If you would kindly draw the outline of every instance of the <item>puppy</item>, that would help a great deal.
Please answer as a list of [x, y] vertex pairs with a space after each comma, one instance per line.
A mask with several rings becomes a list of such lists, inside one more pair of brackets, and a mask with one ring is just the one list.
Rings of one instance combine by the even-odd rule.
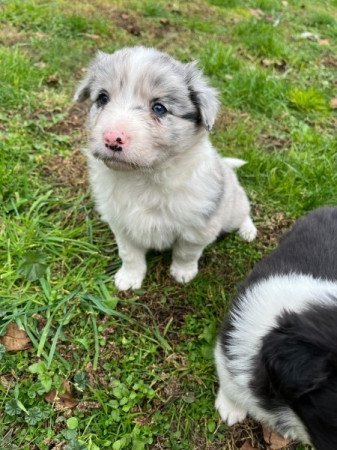
[[267, 423], [284, 435], [311, 444], [318, 450], [337, 450], [337, 208], [326, 208], [316, 210], [296, 223], [292, 229], [281, 241], [277, 249], [257, 264], [239, 290], [227, 320], [222, 325], [215, 351], [215, 357], [220, 386], [215, 405], [224, 421], [231, 425], [244, 419], [247, 414], [260, 421]]
[[89, 68], [75, 95], [75, 100], [81, 102], [90, 97], [92, 104], [88, 120], [89, 144], [87, 151], [91, 184], [98, 212], [109, 225], [115, 236], [122, 261], [122, 265], [115, 277], [115, 284], [119, 290], [140, 288], [146, 272], [145, 254], [148, 249], [174, 249], [170, 273], [179, 282], [188, 282], [197, 274], [199, 258], [205, 246], [214, 241], [220, 233], [238, 229], [241, 236], [249, 242], [255, 238], [256, 230], [250, 218], [249, 202], [232, 169], [243, 164], [241, 160], [221, 158], [209, 142], [208, 134], [214, 123], [218, 107], [217, 92], [210, 87], [194, 63], [182, 64], [166, 54], [151, 48], [137, 47], [122, 49], [113, 54], [99, 53]]

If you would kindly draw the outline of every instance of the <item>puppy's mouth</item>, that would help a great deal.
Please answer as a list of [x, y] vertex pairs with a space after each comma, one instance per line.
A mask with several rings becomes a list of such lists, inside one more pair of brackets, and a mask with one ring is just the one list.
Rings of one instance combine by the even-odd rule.
[[93, 156], [97, 159], [101, 161], [108, 167], [112, 169], [129, 170], [130, 170], [134, 169], [138, 167], [138, 165], [129, 161], [122, 159], [118, 156], [120, 154], [113, 154], [113, 153], [109, 155], [100, 153], [101, 152], [96, 151], [94, 153], [93, 151]]

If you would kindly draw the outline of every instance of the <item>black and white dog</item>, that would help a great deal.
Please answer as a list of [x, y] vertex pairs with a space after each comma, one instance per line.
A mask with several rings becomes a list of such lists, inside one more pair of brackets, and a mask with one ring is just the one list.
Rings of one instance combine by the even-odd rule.
[[285, 436], [310, 443], [318, 450], [337, 450], [337, 208], [324, 207], [300, 219], [281, 241], [277, 249], [257, 264], [240, 288], [227, 319], [222, 325], [215, 351], [215, 357], [220, 386], [215, 405], [224, 421], [231, 425], [242, 420], [248, 415], [271, 426]]

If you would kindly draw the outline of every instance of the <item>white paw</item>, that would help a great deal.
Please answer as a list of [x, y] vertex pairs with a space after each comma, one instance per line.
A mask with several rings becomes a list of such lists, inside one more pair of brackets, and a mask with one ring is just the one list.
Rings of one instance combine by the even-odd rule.
[[229, 427], [235, 424], [243, 421], [246, 417], [247, 413], [232, 403], [223, 393], [220, 388], [215, 402], [215, 407], [218, 411], [220, 415], [222, 420], [228, 424]]
[[193, 279], [196, 275], [198, 272], [198, 267], [197, 263], [189, 265], [183, 266], [177, 264], [173, 262], [170, 268], [170, 272], [173, 277], [177, 282], [182, 283], [186, 283]]
[[249, 242], [253, 241], [256, 237], [257, 233], [257, 230], [250, 217], [247, 217], [241, 226], [239, 230], [239, 234], [243, 240]]
[[115, 286], [116, 286], [118, 290], [122, 291], [130, 289], [138, 289], [141, 287], [144, 276], [145, 276], [143, 272], [126, 270], [122, 266], [115, 275], [114, 282], [115, 280]]

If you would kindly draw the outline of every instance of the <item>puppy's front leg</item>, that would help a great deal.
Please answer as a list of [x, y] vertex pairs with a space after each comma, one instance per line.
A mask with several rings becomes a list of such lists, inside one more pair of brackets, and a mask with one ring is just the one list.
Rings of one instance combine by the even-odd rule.
[[117, 242], [119, 255], [122, 260], [122, 266], [115, 275], [115, 284], [118, 290], [139, 289], [146, 274], [146, 260], [145, 258], [146, 250], [137, 246], [133, 243], [125, 236], [119, 233], [115, 237]]
[[172, 259], [172, 263], [170, 269], [171, 274], [177, 282], [182, 283], [186, 283], [194, 278], [198, 271], [198, 261], [202, 253], [204, 246], [199, 244], [192, 243], [180, 238], [176, 242], [173, 248]]

